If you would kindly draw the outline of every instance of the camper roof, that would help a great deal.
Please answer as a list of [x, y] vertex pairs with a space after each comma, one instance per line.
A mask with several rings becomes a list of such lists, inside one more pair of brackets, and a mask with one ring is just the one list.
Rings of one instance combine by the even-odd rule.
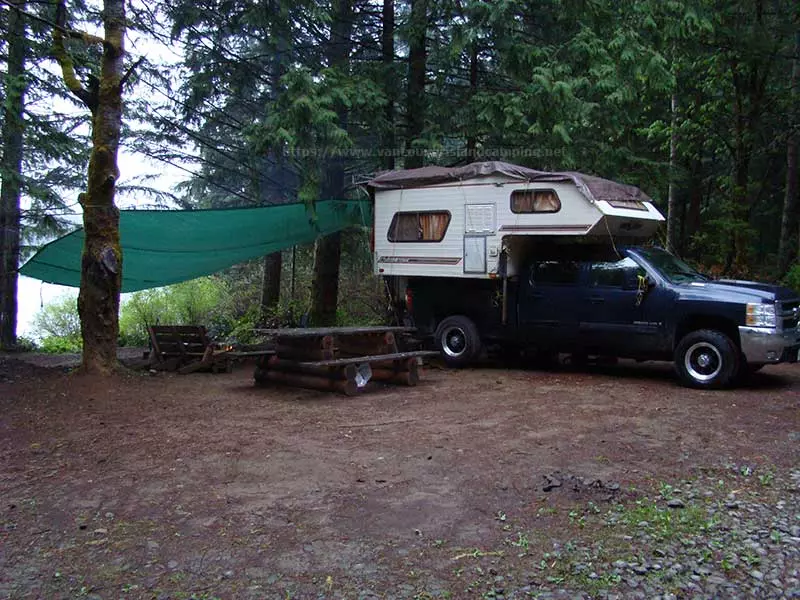
[[464, 181], [499, 174], [516, 180], [532, 182], [549, 182], [572, 181], [587, 198], [594, 201], [621, 200], [634, 200], [642, 202], [652, 202], [651, 198], [635, 186], [626, 185], [597, 177], [574, 172], [546, 172], [498, 161], [472, 163], [466, 166], [450, 168], [437, 166], [432, 166], [415, 169], [390, 171], [382, 173], [370, 181], [368, 185], [377, 190], [404, 189], [426, 187], [434, 185]]

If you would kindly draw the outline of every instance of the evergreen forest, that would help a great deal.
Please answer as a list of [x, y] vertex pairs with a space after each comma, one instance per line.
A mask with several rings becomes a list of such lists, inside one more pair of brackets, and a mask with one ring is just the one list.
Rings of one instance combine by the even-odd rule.
[[[120, 309], [119, 205], [190, 209], [255, 206], [326, 199], [363, 197], [363, 183], [382, 170], [500, 160], [543, 170], [578, 171], [636, 185], [652, 197], [667, 220], [657, 242], [710, 274], [800, 283], [797, 159], [800, 140], [800, 4], [789, 0], [241, 0], [52, 0], [0, 0], [2, 139], [0, 213], [0, 345], [13, 348], [16, 342], [17, 268], [38, 246], [82, 222], [88, 233], [78, 310], [82, 332], [72, 331], [75, 342], [84, 346], [84, 368], [103, 371], [118, 340], [141, 341], [143, 324], [157, 319], [213, 321], [223, 335], [240, 335], [257, 324], [295, 324], [304, 313], [317, 325], [381, 320], [386, 302], [381, 282], [372, 276], [369, 231], [349, 231], [320, 238], [314, 246], [289, 249], [174, 290], [140, 292]], [[174, 190], [155, 187], [149, 173], [132, 173], [119, 152], [140, 156], [182, 176]], [[206, 312], [160, 313], [203, 299]]]

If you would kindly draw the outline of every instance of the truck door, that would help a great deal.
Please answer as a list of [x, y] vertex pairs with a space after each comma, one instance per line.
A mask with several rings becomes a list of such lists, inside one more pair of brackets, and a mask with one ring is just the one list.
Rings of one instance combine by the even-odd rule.
[[553, 349], [570, 349], [575, 342], [577, 334], [581, 263], [574, 260], [541, 260], [533, 263], [526, 272], [527, 278], [522, 284], [518, 302], [518, 317], [520, 341], [540, 348]]
[[578, 327], [581, 345], [590, 351], [603, 352], [621, 355], [637, 355], [646, 349], [650, 342], [642, 305], [643, 295], [639, 288], [639, 277], [646, 274], [645, 270], [629, 257], [614, 261], [593, 261], [588, 264], [586, 284], [581, 291], [580, 321]]

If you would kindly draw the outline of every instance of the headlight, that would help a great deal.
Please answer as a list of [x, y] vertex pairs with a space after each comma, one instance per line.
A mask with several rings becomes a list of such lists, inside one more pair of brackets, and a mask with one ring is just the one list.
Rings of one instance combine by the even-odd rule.
[[773, 304], [748, 303], [746, 306], [746, 325], [756, 327], [766, 327], [775, 328], [777, 323], [775, 305]]

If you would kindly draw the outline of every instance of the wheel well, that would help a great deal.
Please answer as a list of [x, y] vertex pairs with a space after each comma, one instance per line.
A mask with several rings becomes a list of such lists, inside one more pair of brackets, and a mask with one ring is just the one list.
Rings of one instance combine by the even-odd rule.
[[741, 347], [740, 342], [738, 327], [733, 321], [720, 317], [705, 315], [694, 315], [683, 320], [676, 329], [675, 337], [673, 347], [676, 347], [685, 336], [690, 333], [697, 330], [706, 329], [719, 331], [725, 334], [735, 343], [737, 347]]
[[478, 322], [473, 314], [468, 310], [463, 307], [457, 305], [451, 309], [438, 309], [433, 314], [433, 319], [437, 327], [441, 322], [447, 318], [455, 316], [460, 316], [468, 318], [477, 324]]

